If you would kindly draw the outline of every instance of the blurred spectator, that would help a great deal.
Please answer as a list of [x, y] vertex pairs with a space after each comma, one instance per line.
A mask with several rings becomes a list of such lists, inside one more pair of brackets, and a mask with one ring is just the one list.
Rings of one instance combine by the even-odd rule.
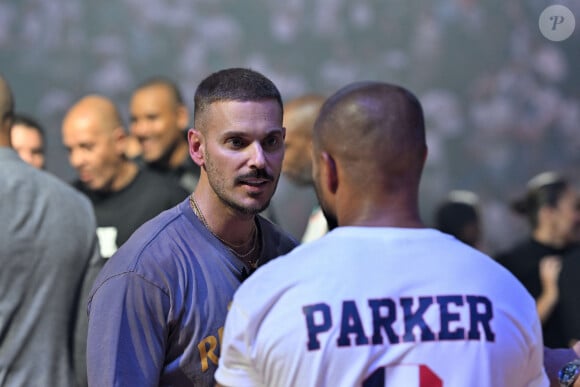
[[[421, 187], [421, 202], [426, 204], [425, 213], [432, 214], [437, 199], [450, 187], [467, 186], [485, 198], [484, 206], [500, 202], [519, 188], [516, 182], [542, 168], [554, 168], [571, 174], [580, 161], [578, 126], [580, 119], [579, 78], [574, 70], [580, 66], [579, 35], [575, 32], [568, 40], [554, 45], [538, 31], [538, 17], [548, 4], [543, 1], [495, 1], [451, 0], [412, 2], [323, 0], [314, 4], [304, 0], [268, 3], [251, 0], [233, 5], [229, 2], [174, 0], [169, 8], [164, 0], [129, 0], [104, 4], [66, 0], [2, 1], [0, 5], [0, 43], [4, 56], [2, 62], [3, 70], [21, 75], [14, 78], [28, 110], [40, 118], [47, 131], [48, 166], [55, 174], [69, 178], [68, 163], [58, 148], [57, 133], [48, 129], [58, 127], [65, 111], [80, 92], [88, 90], [111, 96], [116, 101], [129, 100], [130, 88], [143, 75], [162, 70], [164, 74], [172, 74], [183, 85], [194, 84], [198, 75], [233, 61], [271, 74], [287, 98], [302, 95], [307, 89], [329, 94], [351, 79], [396, 79], [418, 91], [424, 103], [428, 129], [429, 156], [426, 175]], [[504, 249], [519, 230], [509, 214], [490, 218], [488, 208], [483, 208], [486, 245]], [[576, 15], [580, 15], [580, 2], [568, 0], [563, 3]], [[187, 102], [193, 95], [193, 87], [183, 90]]]
[[29, 116], [22, 114], [15, 114], [10, 136], [11, 144], [21, 158], [29, 164], [39, 169], [45, 169], [45, 135], [44, 130], [38, 122]]
[[481, 233], [480, 219], [478, 207], [479, 203], [478, 197], [475, 193], [468, 191], [457, 191], [450, 192], [446, 200], [440, 204], [435, 213], [435, 223], [434, 227], [443, 232], [452, 235], [461, 241], [475, 248], [480, 249]]
[[531, 228], [531, 234], [524, 240], [519, 242], [511, 249], [497, 255], [497, 259], [520, 280], [536, 300], [538, 313], [543, 324], [544, 344], [549, 347], [563, 347], [568, 345], [568, 341], [563, 334], [561, 312], [558, 306], [559, 295], [558, 278], [561, 267], [561, 257], [568, 252], [573, 244], [574, 234], [578, 221], [578, 217], [576, 209], [577, 196], [573, 188], [565, 178], [554, 172], [545, 172], [536, 176], [528, 182], [526, 195], [522, 198], [513, 202], [513, 209], [518, 213], [527, 217]]
[[141, 157], [148, 167], [162, 173], [167, 174], [175, 178], [183, 188], [190, 192], [194, 190], [199, 178], [200, 170], [190, 157], [186, 134], [189, 118], [189, 114], [180, 92], [176, 84], [168, 79], [157, 77], [148, 80], [139, 85], [132, 94], [130, 106], [131, 124], [131, 134], [137, 138], [141, 145]]
[[56, 177], [27, 164], [9, 147], [13, 108], [12, 92], [0, 75], [0, 182], [0, 193], [3, 203], [0, 207], [0, 309], [0, 385], [5, 386], [54, 386], [73, 387], [86, 385], [86, 343], [87, 321], [86, 303], [89, 290], [103, 260], [99, 258], [95, 218], [90, 202], [82, 195]]
[[269, 210], [271, 218], [285, 230], [299, 240], [303, 237], [313, 210], [319, 206], [313, 186], [311, 153], [312, 149], [312, 132], [314, 123], [325, 98], [319, 95], [309, 94], [291, 100], [284, 105], [284, 119], [283, 124], [286, 129], [285, 142], [285, 153], [282, 168], [282, 174], [276, 191], [272, 199]]
[[142, 153], [141, 145], [138, 139], [133, 135], [129, 134], [128, 136], [127, 134], [126, 141], [125, 154], [129, 159], [133, 159], [137, 160], [141, 157]]
[[122, 245], [139, 226], [162, 211], [171, 207], [184, 199], [189, 194], [170, 178], [144, 168], [139, 168], [138, 164], [126, 157], [126, 133], [123, 127], [118, 110], [110, 100], [98, 95], [91, 95], [83, 98], [71, 107], [64, 119], [62, 127], [63, 142], [69, 152], [70, 165], [78, 171], [78, 179], [72, 184], [88, 196], [93, 204], [97, 218], [98, 232], [102, 256], [108, 258]]

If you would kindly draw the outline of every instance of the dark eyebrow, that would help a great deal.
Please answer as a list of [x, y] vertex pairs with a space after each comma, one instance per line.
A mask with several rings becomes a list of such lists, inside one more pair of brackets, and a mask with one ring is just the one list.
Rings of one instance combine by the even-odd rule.
[[[222, 134], [223, 137], [248, 137], [248, 133], [244, 131], [237, 131], [233, 130], [231, 131], [227, 131]], [[279, 128], [270, 129], [264, 136], [264, 138], [269, 136], [273, 134], [278, 134], [283, 132], [283, 128], [279, 126]]]

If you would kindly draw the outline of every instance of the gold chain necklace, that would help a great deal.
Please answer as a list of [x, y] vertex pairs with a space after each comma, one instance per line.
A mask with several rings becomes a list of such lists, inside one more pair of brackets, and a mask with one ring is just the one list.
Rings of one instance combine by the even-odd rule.
[[[254, 225], [252, 236], [252, 248], [245, 253], [242, 254], [237, 252], [236, 249], [244, 245], [244, 243], [238, 245], [234, 245], [226, 241], [212, 231], [207, 222], [196, 201], [193, 192], [189, 198], [190, 206], [194, 213], [201, 221], [205, 228], [215, 237], [221, 242], [237, 257], [244, 260], [250, 256], [254, 253], [258, 245], [257, 230], [257, 226]], [[258, 256], [255, 260], [250, 260], [246, 261], [253, 267], [256, 268], [259, 258]]]

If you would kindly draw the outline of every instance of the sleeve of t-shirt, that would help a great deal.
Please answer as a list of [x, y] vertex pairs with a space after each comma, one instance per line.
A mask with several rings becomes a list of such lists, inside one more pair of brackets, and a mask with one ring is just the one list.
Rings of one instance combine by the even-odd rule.
[[101, 257], [99, 251], [99, 246], [96, 234], [93, 234], [90, 255], [80, 291], [79, 302], [75, 323], [74, 348], [74, 367], [78, 385], [83, 386], [87, 386], [86, 356], [88, 322], [87, 309], [87, 302], [93, 283], [106, 260]]
[[532, 326], [531, 333], [531, 338], [532, 342], [529, 343], [530, 347], [529, 360], [527, 363], [528, 369], [520, 374], [528, 376], [528, 381], [525, 385], [529, 387], [536, 387], [549, 386], [549, 381], [544, 366], [544, 352], [542, 335], [541, 324], [538, 316]]
[[89, 319], [87, 349], [87, 370], [89, 386], [101, 387], [112, 386], [158, 386], [160, 376], [163, 367], [167, 333], [166, 313], [169, 308], [169, 300], [167, 294], [157, 286], [133, 272], [118, 275], [107, 280], [97, 289], [89, 303]]
[[215, 377], [216, 381], [222, 386], [235, 387], [254, 386], [261, 385], [259, 376], [253, 366], [251, 356], [251, 343], [253, 342], [251, 330], [247, 329], [250, 325], [248, 315], [238, 306], [234, 300], [227, 316], [225, 325], [221, 352], [217, 371]]

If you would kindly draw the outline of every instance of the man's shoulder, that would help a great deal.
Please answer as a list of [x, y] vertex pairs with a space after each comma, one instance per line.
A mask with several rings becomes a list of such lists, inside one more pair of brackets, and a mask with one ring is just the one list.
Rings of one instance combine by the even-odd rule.
[[187, 196], [189, 192], [183, 188], [175, 177], [146, 167], [142, 167], [136, 179], [135, 186], [141, 193], [144, 197], [153, 199], [159, 203], [170, 203], [175, 204]]
[[159, 170], [153, 169], [147, 166], [142, 166], [139, 170], [137, 177], [140, 181], [147, 182], [153, 182], [159, 184], [163, 184], [167, 187], [171, 189], [179, 189], [186, 192], [179, 184], [177, 179], [172, 175], [168, 173], [163, 173]]
[[16, 189], [15, 191], [20, 195], [19, 199], [24, 199], [24, 197], [31, 196], [34, 202], [61, 203], [64, 207], [59, 210], [66, 211], [71, 208], [84, 211], [92, 214], [92, 205], [87, 197], [72, 186], [55, 175], [46, 171], [40, 170], [23, 162], [21, 163], [13, 163], [7, 171], [7, 178], [2, 180], [5, 184], [5, 188], [10, 189], [9, 183]]
[[107, 262], [95, 282], [95, 289], [111, 278], [131, 273], [147, 277], [154, 273], [159, 272], [157, 268], [164, 266], [166, 260], [174, 258], [175, 246], [178, 242], [168, 234], [174, 233], [176, 230], [183, 229], [187, 223], [178, 208], [178, 206], [159, 214], [139, 227], [131, 236], [115, 253]]
[[268, 247], [273, 249], [280, 255], [286, 254], [296, 247], [299, 243], [294, 237], [285, 231], [279, 226], [261, 215], [258, 215], [259, 224], [263, 235], [263, 239]]

